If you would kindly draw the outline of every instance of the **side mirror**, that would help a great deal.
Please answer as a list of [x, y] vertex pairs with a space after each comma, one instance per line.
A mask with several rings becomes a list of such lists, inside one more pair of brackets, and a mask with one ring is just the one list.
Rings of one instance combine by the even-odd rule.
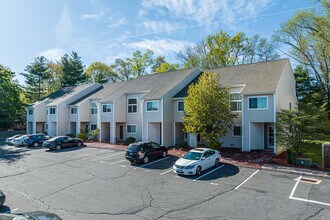
[[182, 159], [184, 156], [184, 154], [182, 154], [181, 157]]

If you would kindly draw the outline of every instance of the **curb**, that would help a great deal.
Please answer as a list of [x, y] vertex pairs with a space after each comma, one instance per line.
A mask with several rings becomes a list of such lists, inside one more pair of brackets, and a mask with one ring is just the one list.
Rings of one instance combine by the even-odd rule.
[[330, 177], [329, 173], [321, 171], [318, 173], [312, 171], [306, 170], [307, 171], [303, 170], [287, 169], [283, 167], [284, 168], [279, 168], [267, 166], [266, 167], [265, 165], [261, 167], [261, 169], [266, 170], [277, 172], [286, 173], [294, 174], [303, 175], [313, 176], [320, 177], [328, 179], [330, 179]]

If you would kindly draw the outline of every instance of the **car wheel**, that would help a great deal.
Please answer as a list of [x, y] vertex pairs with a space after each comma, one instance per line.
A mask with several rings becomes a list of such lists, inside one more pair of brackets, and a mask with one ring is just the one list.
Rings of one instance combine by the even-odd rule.
[[34, 144], [33, 142], [33, 147], [38, 147], [39, 145], [38, 141], [37, 143], [36, 141]]
[[82, 145], [81, 141], [80, 143], [79, 141], [77, 144], [78, 147], [81, 147]]
[[167, 152], [165, 151], [162, 152], [162, 157], [165, 158], [167, 156]]
[[218, 167], [220, 163], [218, 157], [215, 161], [215, 167]]
[[55, 149], [58, 150], [62, 149], [61, 148], [61, 145], [56, 145]]
[[198, 166], [196, 170], [196, 175], [200, 176], [199, 175], [201, 174], [202, 170], [201, 166]]
[[145, 156], [143, 159], [143, 163], [146, 164], [150, 161], [149, 160], [148, 156]]

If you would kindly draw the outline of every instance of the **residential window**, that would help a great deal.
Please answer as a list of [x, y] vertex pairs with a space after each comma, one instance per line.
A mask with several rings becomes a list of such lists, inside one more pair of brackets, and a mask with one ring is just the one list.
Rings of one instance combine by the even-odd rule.
[[177, 104], [177, 111], [179, 112], [183, 112], [184, 110], [184, 102], [182, 101], [178, 101]]
[[242, 127], [240, 126], [234, 126], [233, 131], [233, 136], [235, 136], [240, 137], [241, 135]]
[[231, 93], [230, 95], [231, 107], [231, 111], [242, 111], [242, 99], [240, 94], [238, 93]]
[[71, 114], [73, 115], [77, 114], [77, 109], [78, 108], [74, 107], [72, 108], [71, 109]]
[[135, 98], [129, 98], [128, 101], [128, 113], [137, 113], [137, 99]]
[[91, 105], [91, 114], [93, 115], [97, 114], [97, 106], [95, 102], [92, 102]]
[[50, 115], [52, 115], [56, 114], [56, 108], [50, 108]]
[[127, 125], [127, 134], [136, 134], [136, 125]]
[[91, 124], [91, 129], [92, 131], [96, 129], [97, 129], [97, 125], [95, 124]]
[[33, 109], [29, 109], [28, 112], [29, 115], [33, 115]]
[[158, 111], [159, 109], [159, 101], [148, 101], [146, 102], [147, 108], [147, 110], [145, 111], [149, 112]]
[[267, 103], [268, 99], [267, 97], [253, 97], [249, 98], [249, 109], [267, 109], [268, 107]]
[[111, 112], [112, 110], [112, 105], [110, 104], [103, 104], [102, 107], [103, 110], [101, 111], [104, 113]]

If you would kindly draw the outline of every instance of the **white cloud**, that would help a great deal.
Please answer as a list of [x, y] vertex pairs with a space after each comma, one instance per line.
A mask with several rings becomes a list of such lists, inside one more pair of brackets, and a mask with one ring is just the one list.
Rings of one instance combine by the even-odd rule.
[[100, 13], [96, 13], [98, 14], [85, 14], [81, 16], [81, 19], [84, 20], [92, 20], [97, 21], [104, 15]]
[[128, 57], [128, 54], [124, 52], [122, 53], [120, 53], [116, 55], [112, 55], [108, 56], [105, 58], [108, 63], [112, 64], [114, 63], [116, 59], [120, 58], [122, 59]]
[[196, 22], [199, 25], [206, 25], [211, 22], [218, 21], [225, 25], [230, 27], [234, 25], [239, 25], [242, 23], [239, 18], [251, 16], [256, 16], [272, 5], [272, 0], [256, 0], [252, 1], [248, 0], [201, 0], [197, 1], [189, 0], [144, 0], [142, 4], [141, 14], [146, 14], [146, 11], [151, 10], [157, 10], [160, 8], [166, 9], [170, 15], [176, 19], [192, 21]]
[[68, 5], [65, 5], [62, 11], [62, 13], [59, 21], [56, 26], [55, 31], [56, 43], [56, 47], [65, 47], [72, 39], [72, 34], [73, 26], [72, 24], [70, 12], [67, 6]]
[[192, 43], [187, 41], [183, 41], [168, 39], [166, 39], [152, 40], [145, 39], [139, 42], [127, 43], [123, 43], [124, 46], [129, 47], [136, 50], [143, 50], [150, 49], [158, 55], [163, 55], [163, 56], [171, 54], [176, 53], [181, 50], [186, 46], [188, 45], [192, 45]]
[[142, 24], [144, 31], [148, 33], [153, 32], [157, 32], [162, 31], [171, 30], [179, 26], [177, 23], [170, 22], [164, 21], [146, 20], [142, 23]]
[[127, 23], [127, 19], [123, 17], [121, 18], [119, 18], [116, 16], [112, 17], [109, 18], [110, 22], [110, 25], [109, 23], [108, 28], [114, 28], [118, 27]]
[[40, 51], [38, 54], [38, 56], [43, 56], [50, 60], [58, 60], [63, 56], [65, 52], [61, 49], [57, 48], [53, 48], [53, 49], [46, 50], [44, 51]]

